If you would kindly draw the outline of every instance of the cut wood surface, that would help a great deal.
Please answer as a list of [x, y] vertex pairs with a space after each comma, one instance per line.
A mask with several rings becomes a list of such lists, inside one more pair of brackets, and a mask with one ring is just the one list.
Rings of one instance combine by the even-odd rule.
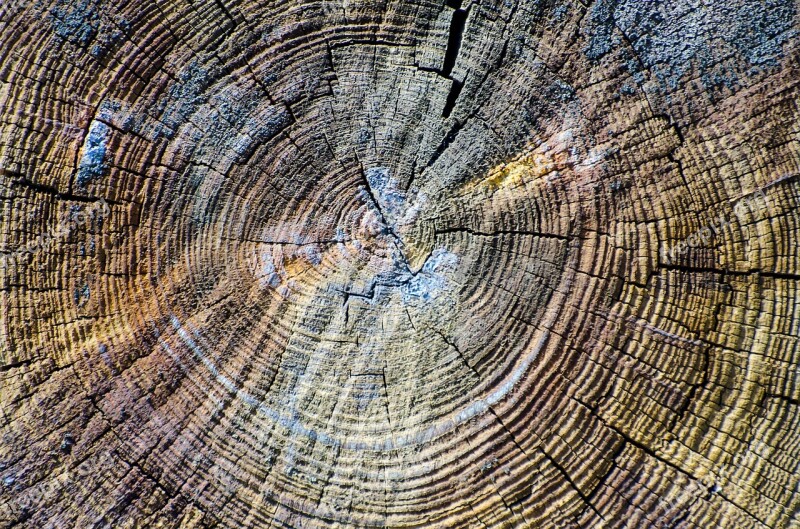
[[521, 1], [415, 0], [0, 0], [0, 528], [331, 528], [368, 527], [513, 528], [800, 528], [800, 63], [800, 17], [794, 0], [533, 0]]

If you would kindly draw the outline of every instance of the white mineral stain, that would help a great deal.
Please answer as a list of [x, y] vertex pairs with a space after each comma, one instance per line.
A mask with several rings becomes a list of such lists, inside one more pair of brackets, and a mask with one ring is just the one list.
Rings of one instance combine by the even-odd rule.
[[427, 202], [427, 195], [413, 192], [409, 193], [401, 188], [398, 181], [392, 177], [389, 169], [385, 167], [375, 167], [366, 170], [366, 178], [381, 211], [391, 228], [396, 228], [412, 224], [417, 218], [421, 209]]
[[421, 301], [430, 301], [440, 296], [448, 288], [449, 280], [446, 273], [455, 269], [458, 263], [458, 257], [444, 248], [437, 248], [430, 256], [419, 273], [411, 277], [403, 288], [403, 300], [407, 302]]
[[277, 269], [273, 258], [271, 252], [264, 252], [262, 255], [262, 287], [266, 287], [277, 288], [281, 283], [282, 278]]
[[315, 244], [311, 244], [303, 247], [300, 252], [305, 259], [314, 266], [320, 265], [322, 261], [322, 256], [321, 251], [319, 246]]
[[428, 196], [424, 193], [419, 193], [414, 199], [409, 201], [403, 214], [397, 221], [398, 227], [412, 225], [418, 218], [421, 210], [428, 204]]
[[105, 159], [107, 147], [107, 142], [110, 135], [110, 128], [105, 123], [95, 120], [91, 123], [82, 148], [82, 155], [79, 163], [76, 181], [79, 186], [84, 186], [92, 180], [100, 176], [105, 168]]

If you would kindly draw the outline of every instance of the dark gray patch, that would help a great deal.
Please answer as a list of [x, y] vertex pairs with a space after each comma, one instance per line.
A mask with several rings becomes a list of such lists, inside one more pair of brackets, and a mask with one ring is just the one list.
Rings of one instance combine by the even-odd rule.
[[[123, 39], [126, 30], [118, 28], [110, 31], [105, 31], [101, 30], [96, 39], [96, 44], [93, 45], [90, 52], [93, 57], [97, 59], [101, 59]], [[129, 26], [125, 20], [120, 21], [121, 27]]]
[[152, 110], [160, 119], [160, 123], [156, 128], [153, 135], [154, 139], [161, 137], [172, 138], [180, 125], [186, 122], [196, 109], [207, 100], [204, 93], [212, 82], [212, 77], [208, 71], [196, 62], [191, 62], [178, 76], [177, 82], [171, 86], [164, 97], [160, 99]]
[[75, 441], [74, 437], [71, 433], [67, 432], [62, 439], [60, 446], [60, 450], [65, 453], [69, 453], [74, 445]]
[[278, 74], [275, 72], [271, 71], [266, 73], [262, 79], [262, 81], [263, 85], [268, 86], [269, 86], [275, 83], [278, 79]]
[[81, 0], [77, 2], [71, 2], [67, 0], [59, 0], [55, 6], [50, 10], [47, 16], [57, 36], [78, 47], [88, 49], [90, 55], [96, 59], [100, 60], [117, 44], [122, 40], [124, 36], [130, 29], [131, 25], [126, 19], [115, 17], [109, 14], [107, 6], [101, 6], [97, 0]]
[[76, 288], [73, 294], [74, 302], [80, 307], [84, 305], [88, 301], [90, 297], [90, 288], [88, 284], [84, 283]]
[[91, 0], [83, 0], [76, 2], [69, 2], [62, 0], [50, 12], [50, 20], [56, 34], [63, 39], [76, 45], [84, 47], [88, 45], [96, 35], [100, 25], [100, 18], [96, 10], [97, 6]]
[[552, 17], [550, 19], [551, 21], [560, 22], [565, 18], [569, 11], [569, 7], [567, 4], [563, 4], [556, 7], [553, 11]]
[[617, 7], [617, 0], [598, 0], [593, 6], [590, 12], [590, 18], [589, 41], [588, 45], [584, 50], [586, 57], [592, 61], [596, 61], [600, 59], [608, 53], [618, 44], [614, 37], [615, 21], [615, 11]]
[[[619, 46], [620, 42], [615, 37], [615, 28], [622, 32], [630, 42], [644, 67], [651, 71], [662, 86], [669, 91], [676, 89], [682, 77], [694, 67], [701, 71], [701, 81], [706, 88], [725, 86], [734, 89], [742, 85], [741, 72], [752, 74], [777, 66], [782, 53], [782, 45], [796, 33], [792, 28], [796, 12], [795, 4], [781, 0], [767, 0], [740, 2], [735, 5], [721, 2], [710, 5], [701, 0], [670, 0], [663, 2], [643, 2], [639, 0], [600, 0], [591, 7], [588, 30], [589, 43], [584, 52], [590, 60], [597, 61]], [[736, 68], [720, 64], [731, 57]]]
[[547, 98], [565, 102], [575, 99], [576, 93], [573, 87], [567, 83], [561, 80], [557, 80], [547, 88]]

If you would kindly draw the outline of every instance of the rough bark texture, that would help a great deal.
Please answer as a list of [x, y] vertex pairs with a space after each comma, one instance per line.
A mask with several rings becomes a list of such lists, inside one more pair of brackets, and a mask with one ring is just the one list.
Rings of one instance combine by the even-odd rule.
[[0, 0], [0, 527], [643, 527], [728, 528], [799, 527], [800, 397], [800, 246], [798, 6], [792, 0], [596, 0], [472, 1]]

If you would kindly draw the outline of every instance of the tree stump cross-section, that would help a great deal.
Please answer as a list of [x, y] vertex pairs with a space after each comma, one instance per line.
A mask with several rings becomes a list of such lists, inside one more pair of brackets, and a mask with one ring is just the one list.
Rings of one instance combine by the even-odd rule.
[[506, 0], [285, 0], [0, 0], [0, 528], [334, 528], [359, 527], [524, 528], [800, 528], [800, 53], [800, 17], [796, 0]]

